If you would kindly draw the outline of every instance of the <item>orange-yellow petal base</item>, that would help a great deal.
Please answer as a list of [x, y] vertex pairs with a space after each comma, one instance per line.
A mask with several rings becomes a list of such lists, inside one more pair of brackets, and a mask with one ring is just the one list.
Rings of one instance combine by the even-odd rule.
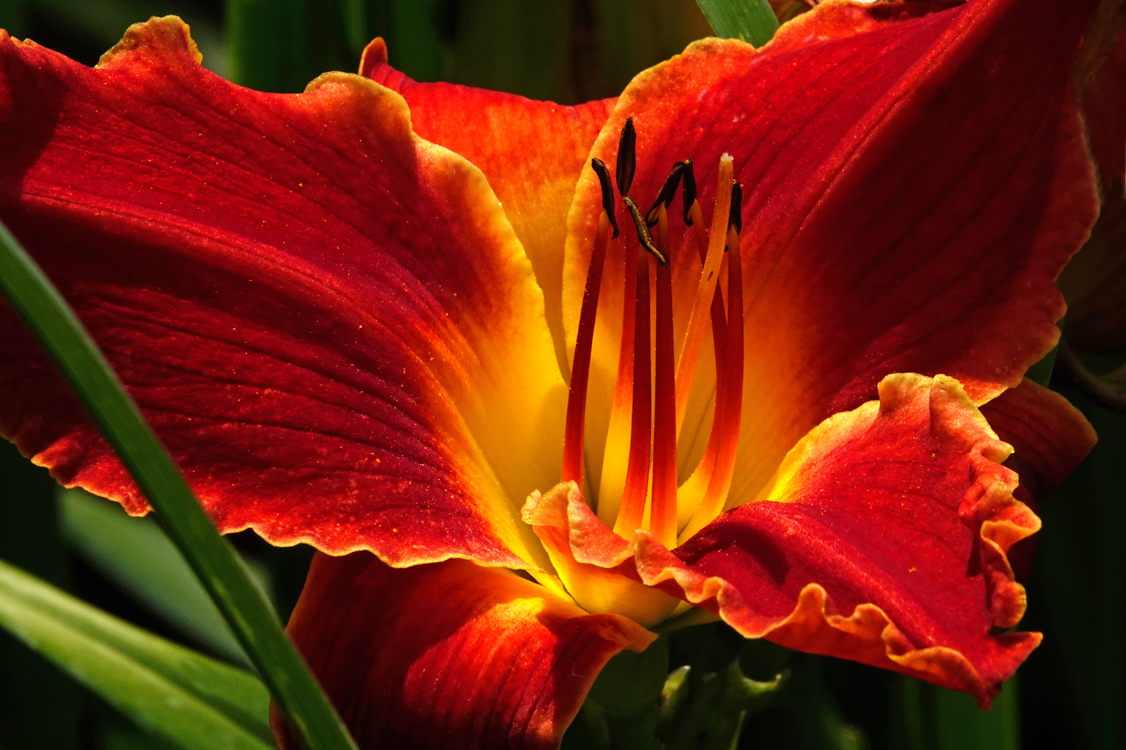
[[[339, 559], [320, 554], [314, 561], [301, 598], [287, 628], [361, 748], [402, 748], [443, 750], [503, 747], [531, 750], [555, 749], [605, 661], [623, 649], [642, 651], [657, 637], [623, 616], [588, 613], [516, 574], [457, 560], [399, 570], [388, 567], [368, 553], [356, 553]], [[284, 748], [294, 748], [276, 712], [273, 719]]]

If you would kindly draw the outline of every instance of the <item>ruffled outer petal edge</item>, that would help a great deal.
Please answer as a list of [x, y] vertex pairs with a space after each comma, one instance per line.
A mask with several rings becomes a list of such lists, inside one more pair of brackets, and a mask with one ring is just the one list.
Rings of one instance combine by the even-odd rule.
[[[1040, 503], [1048, 499], [1087, 455], [1097, 442], [1097, 435], [1085, 416], [1062, 396], [1025, 378], [1021, 384], [982, 406], [981, 411], [1002, 440], [1013, 446], [1014, 452], [1005, 462], [1005, 466], [1017, 472], [1021, 483], [1014, 491], [1014, 496], [1036, 512]], [[1026, 581], [1031, 570], [1037, 534], [1016, 543], [1007, 554], [1018, 580]]]
[[1020, 497], [1025, 503], [1044, 501], [1057, 489], [1097, 443], [1097, 435], [1085, 417], [1061, 395], [1041, 386], [1026, 378], [1021, 384], [982, 406], [981, 411], [1001, 440], [1013, 446], [1014, 452], [1004, 464], [1017, 472], [1020, 478], [1019, 491], [1027, 491], [1029, 497]]
[[[850, 422], [896, 418], [896, 410], [924, 406], [930, 412], [930, 430], [947, 433], [948, 438], [964, 442], [972, 475], [956, 508], [956, 518], [973, 534], [972, 555], [966, 562], [971, 575], [981, 577], [983, 623], [976, 638], [984, 642], [986, 656], [976, 664], [957, 648], [943, 644], [920, 645], [918, 637], [910, 638], [883, 607], [871, 602], [858, 603], [848, 615], [840, 614], [831, 591], [835, 584], [811, 582], [801, 587], [788, 614], [765, 614], [723, 575], [709, 575], [690, 560], [705, 556], [709, 529], [736, 521], [740, 515], [757, 511], [757, 502], [728, 512], [674, 554], [643, 531], [634, 538], [635, 561], [641, 581], [680, 596], [715, 613], [746, 637], [766, 638], [790, 648], [846, 658], [897, 671], [974, 695], [982, 707], [988, 707], [999, 686], [1042, 640], [1039, 633], [1009, 633], [990, 635], [994, 629], [1014, 626], [1025, 609], [1025, 589], [1016, 581], [1006, 555], [1013, 544], [1039, 530], [1039, 519], [1012, 495], [1017, 476], [999, 464], [1011, 450], [995, 436], [956, 381], [940, 376], [932, 379], [914, 375], [890, 376], [880, 383], [880, 399], [824, 422], [789, 454], [774, 481], [782, 490], [794, 474], [817, 469], [798, 465], [812, 454], [823, 455], [827, 446], [816, 444], [820, 437], [832, 442], [841, 417]], [[735, 550], [714, 549], [721, 557]], [[787, 506], [767, 500], [763, 505]], [[784, 538], [772, 540], [785, 546]]]

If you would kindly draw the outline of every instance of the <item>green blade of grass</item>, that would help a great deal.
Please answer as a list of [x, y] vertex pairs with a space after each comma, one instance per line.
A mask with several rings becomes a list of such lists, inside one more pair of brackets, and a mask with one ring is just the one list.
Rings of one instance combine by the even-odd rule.
[[890, 745], [908, 750], [1017, 750], [1020, 746], [1020, 709], [1017, 677], [1010, 678], [994, 701], [991, 710], [982, 711], [973, 697], [900, 675], [896, 677], [893, 692], [890, 732]]
[[767, 0], [697, 0], [697, 3], [711, 25], [717, 36], [724, 38], [738, 38], [760, 48], [769, 41], [780, 26]]
[[[214, 654], [234, 663], [249, 665], [250, 661], [234, 638], [222, 617], [186, 562], [153, 518], [130, 518], [118, 504], [91, 495], [80, 488], [59, 491], [59, 522], [65, 538], [74, 550], [146, 609], [174, 627], [191, 642]], [[263, 572], [250, 568], [261, 584]]]
[[166, 531], [207, 590], [297, 734], [307, 747], [328, 750], [356, 747], [329, 701], [285, 634], [270, 604], [202, 509], [173, 462], [69, 306], [11, 234], [0, 223], [0, 290], [47, 351], [165, 524]]
[[113, 617], [66, 594], [27, 573], [0, 561], [0, 626], [101, 695], [143, 727], [184, 747], [205, 749], [264, 750], [274, 747], [268, 721], [269, 694], [254, 676], [171, 643]]

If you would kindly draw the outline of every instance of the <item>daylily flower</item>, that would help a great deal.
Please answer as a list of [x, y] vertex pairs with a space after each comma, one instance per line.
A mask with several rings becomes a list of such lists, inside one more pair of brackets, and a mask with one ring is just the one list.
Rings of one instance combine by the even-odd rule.
[[[656, 637], [650, 628], [694, 606], [749, 636], [910, 674], [989, 700], [1040, 640], [1014, 631], [1025, 604], [1006, 553], [1040, 526], [1024, 499], [1059, 482], [1092, 445], [1091, 428], [1068, 404], [1021, 377], [1056, 341], [1063, 302], [1051, 282], [1094, 224], [1099, 202], [1072, 86], [1072, 64], [1096, 0], [975, 0], [952, 8], [949, 3], [823, 4], [784, 27], [761, 52], [737, 41], [706, 40], [637, 77], [618, 99], [570, 107], [444, 84], [416, 84], [387, 66], [382, 41], [368, 47], [358, 76], [330, 72], [293, 97], [245, 91], [204, 70], [184, 25], [168, 17], [132, 27], [94, 70], [0, 35], [0, 213], [81, 315], [223, 532], [252, 528], [275, 545], [310, 544], [320, 550], [288, 629], [363, 747], [555, 747], [605, 661], [622, 649], [643, 650]], [[0, 430], [58, 478], [146, 513], [145, 501], [25, 334], [10, 322], [0, 332]], [[674, 163], [691, 158], [698, 192], [655, 203]], [[618, 149], [631, 117], [637, 145]], [[591, 161], [608, 164], [605, 189]], [[668, 264], [639, 249], [640, 235]]]

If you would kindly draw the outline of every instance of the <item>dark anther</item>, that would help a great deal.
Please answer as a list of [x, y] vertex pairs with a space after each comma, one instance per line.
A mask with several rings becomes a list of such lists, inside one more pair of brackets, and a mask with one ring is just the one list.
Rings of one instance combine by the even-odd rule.
[[633, 199], [628, 196], [624, 196], [623, 200], [632, 217], [636, 227], [640, 244], [657, 259], [660, 264], [664, 266], [668, 266], [668, 257], [657, 248], [653, 240], [652, 236], [640, 211]]
[[742, 185], [737, 181], [733, 181], [730, 208], [728, 228], [734, 227], [737, 235], [741, 232], [742, 222], [741, 210], [742, 194]]
[[651, 207], [646, 215], [646, 222], [649, 227], [655, 226], [657, 222], [657, 208], [663, 204], [666, 210], [673, 200], [683, 172], [688, 162], [679, 162], [675, 164]]
[[692, 226], [692, 220], [690, 214], [690, 210], [692, 206], [696, 201], [697, 193], [697, 188], [691, 159], [688, 159], [683, 162], [684, 166], [682, 178], [684, 184], [683, 193], [683, 220], [687, 226]]
[[591, 164], [599, 179], [602, 193], [602, 202], [604, 210], [613, 229], [613, 238], [619, 237], [619, 230], [615, 216], [615, 208], [613, 187], [609, 173], [607, 168], [601, 160], [594, 158]]
[[635, 173], [636, 161], [636, 135], [633, 123], [632, 117], [627, 119], [621, 133], [617, 155], [616, 170], [616, 180], [620, 195], [624, 196], [628, 194]]

